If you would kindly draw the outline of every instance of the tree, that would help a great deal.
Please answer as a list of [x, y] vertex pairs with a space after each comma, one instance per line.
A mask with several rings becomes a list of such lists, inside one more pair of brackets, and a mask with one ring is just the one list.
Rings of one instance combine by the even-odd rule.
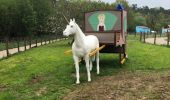
[[33, 10], [35, 11], [36, 19], [36, 23], [37, 21], [36, 26], [36, 33], [40, 34], [45, 33], [47, 33], [47, 26], [48, 28], [47, 23], [48, 19], [52, 16], [53, 16], [54, 12], [53, 14], [54, 10], [54, 3], [53, 5], [54, 1], [52, 0], [30, 0], [33, 6]]
[[17, 32], [21, 35], [25, 35], [32, 34], [35, 30], [36, 20], [36, 16], [34, 10], [33, 12], [33, 7], [30, 2], [29, 0], [16, 0], [17, 2], [17, 19], [16, 28], [16, 32]]
[[33, 32], [34, 28], [35, 19], [35, 15], [33, 11], [33, 9], [29, 1], [30, 0], [1, 0], [0, 3], [0, 16], [1, 14], [0, 21], [0, 33], [5, 35], [8, 36], [25, 35], [29, 33]]
[[146, 26], [146, 21], [145, 17], [140, 14], [141, 13], [135, 13], [134, 22], [135, 22], [135, 26]]
[[0, 17], [1, 15], [0, 20], [0, 34], [3, 35], [7, 36], [11, 34], [14, 27], [15, 27], [16, 23], [15, 18], [16, 20], [16, 14], [17, 8], [15, 0], [1, 0], [0, 3]]

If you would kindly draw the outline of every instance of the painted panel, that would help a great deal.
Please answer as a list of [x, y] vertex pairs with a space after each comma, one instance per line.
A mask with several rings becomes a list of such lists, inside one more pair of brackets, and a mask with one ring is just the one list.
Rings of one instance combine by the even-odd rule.
[[121, 28], [121, 12], [119, 11], [96, 11], [94, 12], [86, 13], [85, 16], [85, 31], [101, 31], [99, 32], [107, 31], [120, 30]]

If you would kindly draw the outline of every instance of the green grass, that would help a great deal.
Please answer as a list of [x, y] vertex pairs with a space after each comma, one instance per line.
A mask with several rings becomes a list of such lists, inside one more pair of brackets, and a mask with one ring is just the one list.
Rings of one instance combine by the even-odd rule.
[[[75, 84], [75, 69], [73, 65], [73, 61], [71, 55], [67, 56], [63, 54], [64, 51], [72, 48], [67, 44], [69, 40], [66, 41], [62, 41], [32, 49], [25, 52], [22, 52], [6, 59], [0, 60], [0, 99], [7, 100], [14, 100], [23, 99], [25, 100], [30, 99], [59, 99], [63, 97], [63, 96], [76, 88]], [[100, 68], [101, 74], [98, 76], [95, 69], [92, 72], [92, 81], [95, 81], [96, 77], [100, 77], [115, 74], [122, 70], [128, 70], [133, 71], [138, 70], [142, 70], [146, 71], [151, 70], [170, 70], [170, 48], [163, 46], [157, 46], [148, 44], [144, 44], [139, 42], [139, 37], [134, 38], [134, 36], [128, 36], [128, 52], [129, 58], [125, 64], [122, 68], [119, 67], [118, 60], [118, 54], [100, 54]], [[81, 69], [80, 68], [81, 78], [81, 83], [87, 83], [86, 69], [84, 65], [80, 65]], [[45, 92], [40, 92], [41, 96], [37, 96], [37, 92], [41, 91], [43, 87]]]

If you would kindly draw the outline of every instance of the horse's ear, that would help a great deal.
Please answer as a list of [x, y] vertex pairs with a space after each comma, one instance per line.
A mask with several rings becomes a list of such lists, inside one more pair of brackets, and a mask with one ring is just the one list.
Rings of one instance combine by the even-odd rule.
[[73, 18], [73, 22], [75, 22], [75, 18]]
[[72, 19], [70, 19], [70, 22], [72, 22]]

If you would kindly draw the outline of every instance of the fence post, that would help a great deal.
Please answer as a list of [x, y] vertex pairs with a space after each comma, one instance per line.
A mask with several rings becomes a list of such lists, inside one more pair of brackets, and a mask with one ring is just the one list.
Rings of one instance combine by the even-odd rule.
[[167, 46], [169, 46], [170, 38], [170, 33], [167, 33], [167, 38], [168, 36], [167, 41]]
[[9, 40], [7, 36], [6, 38], [6, 48], [7, 58], [9, 55]]
[[58, 37], [56, 34], [55, 38], [56, 36], [56, 42], [58, 38]]
[[143, 33], [144, 37], [144, 42], [145, 44], [145, 40], [146, 36], [145, 35], [146, 33], [145, 32]]
[[149, 36], [149, 32], [147, 32], [147, 39]]
[[52, 38], [49, 36], [48, 35], [49, 43], [50, 45], [51, 41], [50, 39]]
[[135, 38], [137, 34], [135, 31]]
[[20, 41], [19, 38], [18, 36], [17, 41], [18, 52], [20, 52], [19, 41]]
[[52, 40], [52, 44], [54, 41], [54, 37], [52, 35], [52, 39], [51, 37]]
[[41, 42], [41, 46], [42, 44], [42, 35], [40, 36], [41, 40], [40, 39]]
[[29, 38], [29, 46], [31, 49], [31, 35]]
[[46, 46], [46, 37], [44, 37], [45, 43]]
[[35, 37], [36, 41], [36, 48], [37, 46], [37, 37]]
[[156, 33], [154, 33], [154, 44], [156, 44]]
[[140, 41], [142, 41], [142, 31], [140, 34]]
[[26, 52], [26, 37], [24, 37], [24, 46]]

